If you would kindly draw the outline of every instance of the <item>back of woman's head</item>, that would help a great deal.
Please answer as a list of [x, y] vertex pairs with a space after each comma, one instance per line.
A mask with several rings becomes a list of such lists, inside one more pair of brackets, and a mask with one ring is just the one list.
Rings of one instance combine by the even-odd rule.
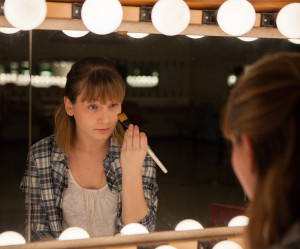
[[[122, 78], [111, 61], [98, 57], [88, 57], [75, 62], [67, 75], [67, 80], [64, 94], [71, 102], [73, 104], [78, 100], [77, 98], [81, 93], [82, 95], [81, 101], [100, 101], [101, 104], [106, 104], [109, 102], [122, 103], [125, 96], [125, 84]], [[61, 105], [55, 116], [55, 136], [58, 146], [63, 149], [64, 152], [68, 154], [73, 146], [76, 136], [76, 125], [74, 117], [67, 115], [64, 105]], [[123, 135], [121, 125], [118, 124], [113, 133], [113, 137], [117, 142], [122, 143]]]
[[224, 137], [234, 136], [236, 140], [240, 142], [240, 134], [248, 135], [252, 145], [254, 157], [254, 167], [257, 177], [257, 181], [254, 196], [249, 211], [250, 220], [247, 230], [247, 240], [249, 247], [259, 249], [271, 244], [280, 239], [283, 234], [300, 216], [299, 196], [300, 188], [298, 181], [300, 169], [300, 54], [284, 52], [264, 57], [251, 66], [240, 78], [236, 86], [232, 89], [225, 109], [222, 126]]

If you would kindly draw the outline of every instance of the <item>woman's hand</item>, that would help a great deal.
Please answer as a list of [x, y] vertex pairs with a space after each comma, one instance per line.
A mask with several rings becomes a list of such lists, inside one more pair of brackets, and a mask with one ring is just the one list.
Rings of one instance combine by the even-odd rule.
[[125, 134], [122, 148], [121, 153], [121, 160], [122, 174], [126, 174], [133, 175], [138, 173], [140, 175], [142, 171], [142, 166], [146, 156], [148, 147], [147, 144], [147, 138], [144, 132], [139, 132], [139, 128], [135, 124], [135, 126], [131, 124], [127, 130]]
[[142, 174], [142, 169], [143, 165], [147, 152], [147, 138], [145, 134], [139, 131], [138, 126], [130, 125], [125, 134], [122, 148], [121, 153], [122, 181], [122, 219], [124, 224], [135, 223], [140, 221], [146, 216], [148, 208], [144, 195], [143, 189]]

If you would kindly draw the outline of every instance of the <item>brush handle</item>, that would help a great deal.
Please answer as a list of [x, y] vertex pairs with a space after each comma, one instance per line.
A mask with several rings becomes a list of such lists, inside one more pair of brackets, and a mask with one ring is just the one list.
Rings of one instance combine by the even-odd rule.
[[148, 145], [148, 153], [150, 156], [160, 168], [164, 173], [165, 173], [169, 172], [167, 170], [161, 162], [154, 153]]

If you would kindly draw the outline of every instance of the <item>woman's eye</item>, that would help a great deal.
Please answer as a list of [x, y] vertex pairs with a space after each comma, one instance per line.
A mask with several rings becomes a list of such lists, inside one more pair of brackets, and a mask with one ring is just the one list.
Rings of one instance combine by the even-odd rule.
[[114, 108], [118, 106], [118, 104], [112, 104], [108, 107], [113, 108]]
[[88, 108], [92, 110], [95, 110], [97, 108], [96, 105], [89, 105]]

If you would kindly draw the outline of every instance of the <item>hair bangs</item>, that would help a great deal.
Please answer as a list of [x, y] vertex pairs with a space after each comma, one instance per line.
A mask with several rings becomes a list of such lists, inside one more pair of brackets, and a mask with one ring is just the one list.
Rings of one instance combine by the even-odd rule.
[[82, 85], [83, 96], [82, 97], [82, 101], [86, 101], [91, 102], [96, 100], [103, 104], [107, 103], [112, 102], [122, 103], [124, 99], [125, 95], [125, 85], [123, 80], [118, 74], [113, 71], [96, 69], [89, 76]]

